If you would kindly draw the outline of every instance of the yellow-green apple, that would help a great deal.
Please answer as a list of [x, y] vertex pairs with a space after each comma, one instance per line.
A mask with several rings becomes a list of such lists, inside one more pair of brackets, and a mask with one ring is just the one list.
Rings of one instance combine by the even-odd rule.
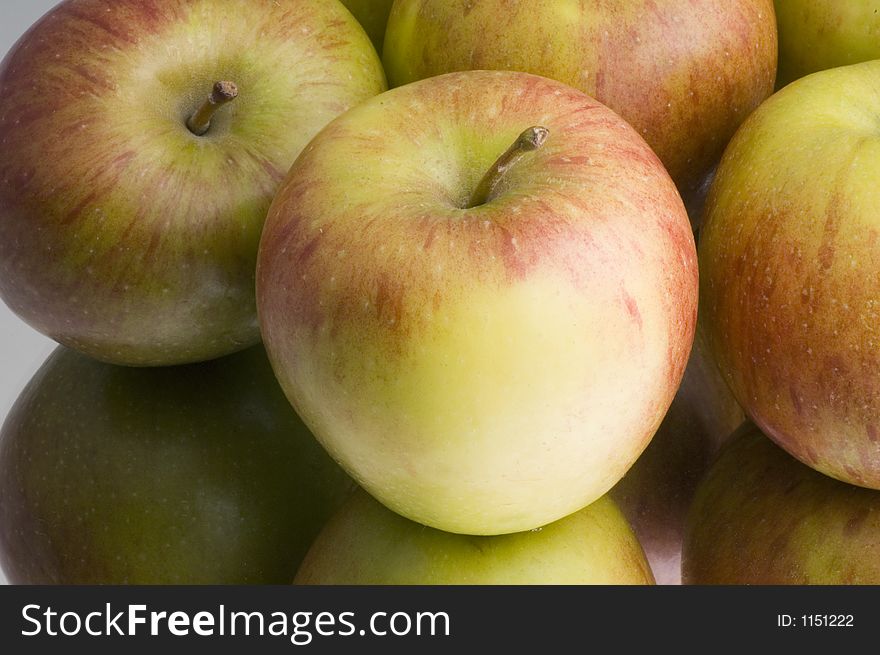
[[497, 536], [475, 536], [447, 533], [415, 523], [392, 512], [361, 490], [352, 495], [321, 532], [307, 554], [295, 578], [295, 584], [316, 585], [444, 585], [653, 584], [654, 580], [640, 545], [623, 515], [611, 499], [605, 496], [578, 512], [537, 530]]
[[312, 540], [355, 485], [329, 458], [289, 406], [260, 347], [210, 362], [169, 368], [125, 368], [99, 362], [60, 347], [35, 376], [20, 397], [0, 432], [0, 562], [13, 583], [66, 584], [201, 584], [290, 583]]
[[826, 474], [854, 484], [880, 489], [880, 363], [875, 325], [880, 311], [880, 187], [876, 183], [876, 163], [880, 153], [880, 134], [875, 130], [880, 99], [880, 62], [870, 62], [816, 73], [789, 85], [763, 104], [745, 123], [726, 150], [710, 192], [700, 239], [701, 323], [722, 373], [747, 414], [772, 438], [800, 460]]
[[372, 41], [377, 51], [381, 55], [383, 48], [384, 37], [388, 19], [394, 0], [340, 0], [359, 21]]
[[880, 584], [880, 492], [853, 486], [831, 479], [801, 464], [771, 442], [752, 423], [746, 423], [724, 448], [699, 487], [688, 517], [682, 565], [684, 583], [689, 584]]
[[880, 58], [880, 0], [843, 1], [839, 0], [775, 0], [778, 25], [779, 55], [777, 84], [781, 86], [808, 74], [826, 69]]
[[625, 476], [610, 492], [610, 496], [618, 503], [635, 531], [659, 584], [679, 584], [681, 579], [681, 552], [685, 518], [697, 485], [723, 441], [742, 423], [745, 417], [701, 343], [699, 325], [696, 340], [680, 387], [660, 427], [649, 445]]
[[352, 16], [335, 0], [65, 0], [41, 20], [14, 46], [0, 67], [0, 295], [10, 308], [36, 329], [101, 361], [138, 365], [175, 364], [207, 359], [246, 348], [259, 340], [253, 287], [259, 236], [273, 194], [301, 149], [327, 122], [350, 107], [384, 89], [384, 73], [369, 40]]
[[440, 73], [479, 69], [511, 69], [542, 75], [570, 84], [597, 98], [629, 121], [655, 150], [683, 192], [696, 185], [718, 157], [739, 124], [773, 89], [776, 68], [777, 42], [773, 0], [537, 0], [513, 3], [506, 0], [413, 0], [395, 3], [388, 25], [383, 59], [390, 83], [395, 86]]
[[527, 530], [555, 521], [594, 501], [618, 481], [651, 439], [680, 383], [694, 335], [697, 283], [694, 240], [680, 196], [656, 156], [628, 123], [596, 101], [561, 83], [524, 73], [479, 71], [441, 76], [402, 87], [365, 102], [327, 126], [299, 157], [269, 211], [258, 260], [257, 295], [264, 340], [280, 382], [296, 408], [334, 458], [380, 501], [410, 519], [450, 532], [493, 534]]

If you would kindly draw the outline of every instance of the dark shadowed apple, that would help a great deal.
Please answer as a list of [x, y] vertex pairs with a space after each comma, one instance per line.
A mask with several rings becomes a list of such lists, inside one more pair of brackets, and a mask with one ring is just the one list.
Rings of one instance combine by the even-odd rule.
[[658, 584], [678, 584], [681, 580], [681, 549], [686, 514], [698, 483], [721, 444], [746, 418], [701, 343], [698, 326], [697, 337], [681, 385], [660, 427], [649, 445], [626, 475], [610, 492], [632, 525], [645, 551]]
[[385, 32], [388, 19], [394, 0], [340, 0], [360, 22], [375, 46], [378, 54], [382, 53]]
[[603, 102], [630, 122], [658, 154], [683, 193], [699, 183], [743, 119], [773, 90], [776, 69], [777, 39], [773, 0], [532, 0], [523, 3], [506, 0], [409, 0], [395, 3], [388, 23], [383, 58], [391, 85], [395, 86], [445, 72], [482, 69], [510, 69], [542, 75], [570, 84]]
[[66, 0], [42, 19], [11, 50], [0, 69], [0, 297], [31, 326], [66, 345], [108, 362], [139, 365], [175, 364], [204, 360], [242, 349], [259, 341], [254, 296], [254, 273], [258, 243], [265, 215], [277, 187], [301, 149], [332, 118], [385, 88], [384, 73], [368, 38], [349, 12], [333, 0]]
[[682, 564], [684, 582], [695, 584], [880, 584], [880, 492], [845, 484], [817, 472], [797, 461], [769, 440], [752, 423], [746, 423], [724, 448], [699, 487], [688, 517]]
[[329, 585], [573, 584], [653, 584], [653, 579], [640, 545], [623, 515], [610, 498], [603, 497], [584, 509], [542, 528], [522, 533], [485, 537], [446, 533], [417, 524], [391, 512], [363, 491], [359, 489], [326, 525], [309, 551], [295, 579], [296, 584]]
[[328, 457], [289, 406], [260, 347], [207, 363], [163, 369], [132, 369], [100, 363], [61, 347], [50, 357], [19, 398], [0, 433], [0, 562], [13, 583], [175, 583], [289, 583], [314, 536], [354, 485]]

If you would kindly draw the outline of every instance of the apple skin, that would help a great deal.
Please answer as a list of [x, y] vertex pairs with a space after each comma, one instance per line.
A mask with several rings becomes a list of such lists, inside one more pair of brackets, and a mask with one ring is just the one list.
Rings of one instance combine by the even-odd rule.
[[701, 321], [715, 360], [744, 411], [764, 432], [801, 461], [826, 474], [854, 484], [880, 489], [880, 366], [874, 329], [880, 309], [879, 191], [875, 181], [880, 173], [880, 138], [875, 129], [880, 97], [880, 61], [819, 72], [794, 82], [768, 100], [746, 121], [725, 152], [710, 192], [700, 237]]
[[340, 0], [344, 4], [360, 23], [367, 33], [379, 54], [383, 51], [384, 36], [388, 19], [394, 0]]
[[880, 58], [880, 0], [860, 0], [856, 2], [842, 2], [838, 0], [775, 0], [779, 38], [779, 57], [777, 85], [781, 87], [805, 75], [822, 70]]
[[699, 488], [688, 518], [683, 557], [683, 579], [686, 584], [880, 584], [880, 492], [848, 485], [823, 475], [798, 462], [766, 438], [756, 426], [747, 422], [724, 448]]
[[[452, 533], [497, 534], [532, 529], [564, 517], [596, 500], [617, 482], [649, 442], [679, 386], [693, 339], [697, 285], [694, 240], [682, 202], [659, 160], [629, 125], [595, 100], [559, 82], [522, 73], [483, 71], [445, 75], [396, 89], [364, 103], [328, 125], [299, 157], [270, 209], [258, 259], [257, 294], [264, 341], [281, 385], [307, 424], [336, 460], [378, 500], [409, 519]], [[546, 144], [513, 166], [487, 204], [465, 208], [481, 177], [525, 128], [540, 123], [551, 131]]]
[[355, 492], [320, 533], [303, 561], [294, 582], [303, 585], [480, 585], [653, 584], [654, 580], [640, 545], [623, 515], [611, 499], [603, 497], [584, 509], [538, 530], [500, 536], [475, 536], [446, 533], [417, 524], [390, 511], [363, 491]]
[[[262, 224], [275, 191], [300, 150], [332, 117], [386, 88], [380, 63], [364, 32], [337, 0], [252, 0], [66, 0], [31, 28], [0, 65], [0, 233], [0, 296], [14, 312], [39, 331], [97, 359], [127, 365], [167, 365], [204, 360], [239, 350], [259, 342], [254, 293], [254, 272]], [[186, 119], [206, 99], [215, 81], [229, 79], [239, 84], [240, 97], [217, 114], [206, 136], [196, 137], [186, 128]]]
[[571, 85], [598, 99], [629, 121], [657, 153], [684, 194], [699, 183], [742, 121], [773, 90], [777, 55], [777, 39], [772, 0], [552, 0], [511, 3], [507, 0], [414, 0], [396, 3], [388, 23], [383, 60], [392, 87], [433, 75], [461, 70], [492, 69], [518, 70], [553, 78]]
[[681, 584], [681, 554], [685, 519], [697, 486], [721, 445], [746, 418], [702, 344], [698, 324], [697, 335], [681, 385], [664, 419], [649, 445], [625, 476], [609, 493], [618, 504], [632, 526], [645, 552], [658, 584]]
[[355, 485], [330, 459], [290, 407], [275, 379], [263, 349], [258, 347], [208, 363], [168, 368], [146, 369], [115, 367], [59, 347], [19, 397], [0, 434], [0, 561], [9, 580], [17, 584], [289, 584], [313, 538]]

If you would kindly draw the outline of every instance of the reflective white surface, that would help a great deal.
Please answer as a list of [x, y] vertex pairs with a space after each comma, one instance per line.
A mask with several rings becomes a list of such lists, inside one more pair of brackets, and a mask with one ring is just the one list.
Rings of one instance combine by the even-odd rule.
[[[54, 348], [56, 344], [31, 329], [20, 320], [4, 305], [0, 302], [0, 420], [4, 420], [18, 395], [29, 379]], [[24, 32], [41, 16], [57, 3], [57, 0], [0, 0], [0, 51], [4, 55]], [[6, 577], [0, 572], [0, 582], [6, 583]]]

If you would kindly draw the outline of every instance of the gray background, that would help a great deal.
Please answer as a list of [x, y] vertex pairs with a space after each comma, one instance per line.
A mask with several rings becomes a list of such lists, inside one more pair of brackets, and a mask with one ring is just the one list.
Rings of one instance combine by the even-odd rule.
[[[10, 408], [23, 387], [54, 347], [55, 343], [38, 334], [27, 326], [0, 302], [0, 420], [5, 420]], [[57, 3], [56, 0], [0, 0], [0, 51], [4, 56], [19, 37], [41, 16]], [[0, 582], [6, 584], [6, 577], [0, 571]]]

